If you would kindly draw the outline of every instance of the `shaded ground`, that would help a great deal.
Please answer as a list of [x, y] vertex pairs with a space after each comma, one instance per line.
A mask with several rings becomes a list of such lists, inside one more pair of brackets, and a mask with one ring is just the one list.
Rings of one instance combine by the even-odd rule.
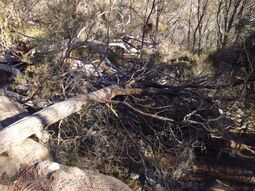
[[[196, 154], [197, 158], [195, 165], [194, 179], [199, 182], [203, 182], [217, 179], [226, 184], [237, 190], [245, 190], [250, 191], [255, 190], [255, 124], [255, 119], [254, 112], [252, 108], [248, 109], [244, 109], [244, 114], [248, 114], [250, 116], [245, 118], [246, 122], [240, 121], [245, 124], [238, 130], [232, 130], [222, 137], [213, 139], [210, 143], [209, 142], [205, 151], [198, 150]], [[239, 118], [234, 118], [236, 127], [240, 127], [242, 125], [237, 122]]]

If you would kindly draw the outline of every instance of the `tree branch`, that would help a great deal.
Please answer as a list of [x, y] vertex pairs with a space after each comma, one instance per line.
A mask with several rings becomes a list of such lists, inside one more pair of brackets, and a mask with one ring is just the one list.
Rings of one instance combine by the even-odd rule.
[[63, 119], [80, 110], [85, 106], [93, 102], [104, 102], [111, 99], [116, 96], [134, 94], [132, 95], [140, 94], [144, 91], [140, 89], [124, 89], [117, 86], [111, 86], [86, 94], [77, 96], [58, 103], [54, 104], [39, 111], [29, 116], [25, 117], [18, 121], [8, 126], [1, 131], [0, 132], [0, 154], [8, 150], [12, 147], [21, 143], [30, 136], [34, 134], [38, 134], [42, 131], [43, 127], [45, 127], [55, 123], [60, 120]]
[[126, 102], [116, 101], [110, 101], [110, 100], [106, 102], [114, 104], [120, 104], [125, 106], [129, 108], [135, 112], [141, 115], [155, 119], [162, 121], [171, 122], [175, 121], [174, 120], [170, 118], [165, 117], [152, 114], [148, 113], [146, 113], [136, 108], [135, 108]]

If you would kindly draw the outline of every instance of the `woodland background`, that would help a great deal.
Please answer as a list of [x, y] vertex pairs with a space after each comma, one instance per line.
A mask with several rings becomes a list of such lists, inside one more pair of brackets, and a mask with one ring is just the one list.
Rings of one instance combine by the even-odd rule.
[[0, 0], [0, 64], [0, 89], [6, 94], [11, 92], [31, 114], [53, 104], [74, 96], [91, 92], [113, 85], [127, 89], [137, 88], [143, 90], [139, 95], [118, 96], [111, 100], [91, 104], [82, 110], [46, 128], [50, 134], [49, 147], [56, 162], [85, 169], [92, 169], [115, 177], [123, 181], [135, 190], [202, 190], [216, 180], [230, 187], [242, 190], [252, 190], [255, 185], [254, 175], [255, 101], [255, 4], [253, 0], [96, 0]]

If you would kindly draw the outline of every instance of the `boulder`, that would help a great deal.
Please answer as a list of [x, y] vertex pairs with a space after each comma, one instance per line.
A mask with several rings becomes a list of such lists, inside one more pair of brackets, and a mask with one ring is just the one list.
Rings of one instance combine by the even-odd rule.
[[52, 191], [112, 191], [132, 191], [128, 186], [119, 180], [115, 178], [91, 171], [83, 171], [78, 168], [65, 166], [60, 164], [48, 161], [42, 161], [32, 167], [26, 169], [20, 177], [14, 183], [9, 189], [9, 191], [45, 191], [43, 190]]
[[[0, 155], [0, 183], [5, 184], [13, 180], [23, 166], [27, 166], [32, 165], [39, 161], [46, 160], [50, 160], [51, 158], [47, 147], [29, 138], [20, 145], [13, 147], [8, 151]], [[24, 117], [29, 114], [24, 110], [20, 104], [5, 96], [0, 96], [0, 130], [6, 126], [20, 119], [20, 118]]]
[[43, 145], [31, 139], [26, 139], [21, 145], [13, 147], [12, 149], [5, 153], [1, 155], [0, 156], [0, 183], [5, 183], [13, 180], [17, 175], [22, 167], [32, 165], [39, 161], [46, 160], [51, 160], [51, 158], [48, 149]]
[[28, 115], [28, 113], [24, 110], [20, 104], [13, 100], [5, 96], [0, 96], [0, 129], [12, 123], [13, 123], [18, 120]]

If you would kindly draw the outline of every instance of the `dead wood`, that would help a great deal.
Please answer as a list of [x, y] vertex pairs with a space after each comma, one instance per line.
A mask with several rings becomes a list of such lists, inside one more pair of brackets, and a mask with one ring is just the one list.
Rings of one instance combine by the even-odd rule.
[[[21, 143], [26, 139], [32, 135], [36, 134], [40, 134], [43, 128], [53, 124], [60, 120], [65, 118], [76, 112], [81, 110], [85, 106], [93, 102], [106, 102], [117, 96], [135, 95], [144, 94], [170, 94], [174, 95], [180, 91], [180, 88], [168, 89], [163, 89], [151, 88], [147, 89], [135, 88], [127, 88], [125, 89], [115, 85], [86, 94], [80, 95], [52, 105], [41, 110], [29, 116], [25, 117], [18, 121], [8, 126], [1, 131], [0, 132], [0, 154], [8, 150], [12, 147]], [[161, 120], [172, 121], [171, 119], [165, 118], [158, 116], [147, 114], [138, 110], [134, 111], [149, 117], [156, 118]], [[132, 108], [133, 110], [136, 108]]]
[[0, 154], [8, 150], [12, 147], [21, 143], [30, 136], [34, 134], [40, 134], [42, 128], [50, 125], [60, 120], [65, 118], [74, 113], [80, 110], [85, 106], [93, 102], [103, 102], [107, 100], [111, 100], [114, 96], [127, 95], [133, 94], [134, 95], [143, 93], [143, 89], [124, 89], [117, 86], [111, 86], [86, 94], [77, 96], [58, 103], [54, 104], [18, 121], [10, 125], [3, 129], [0, 133]]
[[112, 68], [119, 73], [123, 75], [125, 75], [124, 71], [123, 71], [115, 65], [108, 59], [107, 55], [103, 51], [98, 48], [98, 44], [97, 44], [94, 42], [88, 41], [84, 41], [80, 39], [75, 39], [71, 44], [69, 48], [66, 53], [66, 58], [69, 58], [72, 51], [76, 49], [84, 46], [85, 47], [94, 51], [99, 54], [102, 59], [108, 67]]
[[154, 114], [144, 112], [136, 108], [135, 108], [126, 102], [116, 101], [109, 101], [109, 103], [116, 104], [120, 104], [125, 106], [129, 108], [135, 112], [141, 115], [152, 118], [152, 119], [156, 119], [162, 121], [169, 122], [173, 122], [174, 120], [170, 118], [165, 117], [156, 115]]

